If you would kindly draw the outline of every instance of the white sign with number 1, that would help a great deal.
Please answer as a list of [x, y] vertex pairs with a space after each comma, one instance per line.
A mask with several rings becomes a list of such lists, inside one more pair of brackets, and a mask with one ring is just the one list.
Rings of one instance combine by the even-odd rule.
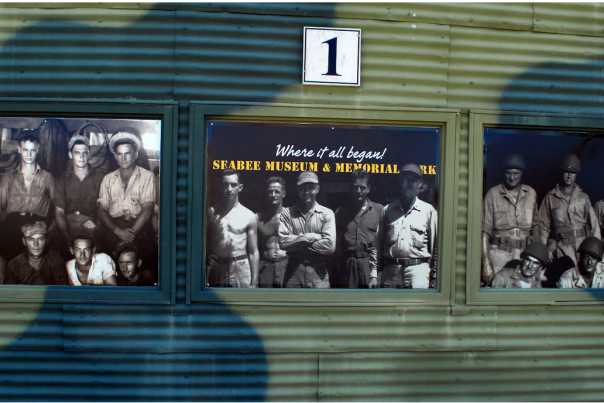
[[360, 86], [360, 63], [361, 29], [304, 27], [303, 84], [316, 85]]

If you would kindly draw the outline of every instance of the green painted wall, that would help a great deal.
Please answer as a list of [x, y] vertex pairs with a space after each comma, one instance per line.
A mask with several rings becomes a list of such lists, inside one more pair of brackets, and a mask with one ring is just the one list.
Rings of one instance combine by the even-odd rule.
[[[0, 94], [6, 98], [106, 99], [179, 101], [180, 105], [177, 159], [177, 239], [175, 271], [177, 306], [50, 304], [0, 304], [0, 399], [11, 400], [545, 400], [601, 400], [604, 395], [604, 367], [601, 363], [604, 306], [466, 306], [469, 145], [469, 109], [514, 110], [571, 114], [601, 114], [603, 105], [604, 21], [601, 4], [528, 3], [490, 4], [222, 4], [218, 3], [182, 4], [68, 4], [4, 4], [0, 10]], [[454, 108], [462, 110], [458, 192], [459, 198], [454, 290], [455, 304], [448, 307], [407, 306], [318, 306], [311, 304], [260, 304], [250, 305], [192, 304], [189, 315], [174, 315], [186, 311], [187, 211], [190, 100], [335, 105], [358, 107]], [[302, 26], [354, 27], [363, 29], [362, 87], [356, 88], [301, 86]]]

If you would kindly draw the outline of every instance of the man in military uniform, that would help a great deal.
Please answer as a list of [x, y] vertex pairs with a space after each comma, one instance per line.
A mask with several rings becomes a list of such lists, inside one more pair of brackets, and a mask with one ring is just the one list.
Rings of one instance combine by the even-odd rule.
[[288, 253], [289, 259], [285, 274], [284, 283], [284, 288], [330, 288], [329, 276], [326, 263], [330, 255], [334, 254], [336, 237], [335, 218], [333, 211], [316, 202], [316, 197], [320, 189], [317, 175], [310, 171], [304, 171], [298, 176], [297, 185], [298, 203], [283, 210], [280, 216], [280, 222], [278, 234], [280, 247]]
[[601, 262], [604, 252], [604, 245], [600, 239], [593, 237], [587, 237], [581, 244], [578, 249], [579, 261], [576, 267], [569, 270], [564, 273], [557, 284], [558, 288], [604, 288], [604, 268]]
[[401, 168], [400, 181], [400, 192], [399, 199], [383, 208], [379, 232], [380, 241], [384, 263], [382, 278], [382, 288], [429, 288], [436, 274], [436, 264], [437, 212], [431, 205], [421, 200], [417, 196], [423, 184], [422, 179], [422, 172], [419, 166], [411, 163], [405, 165]]
[[382, 214], [383, 206], [368, 199], [367, 195], [370, 191], [369, 174], [364, 170], [360, 169], [352, 172], [350, 186], [350, 201], [336, 210], [335, 214], [337, 238], [336, 249], [338, 271], [331, 282], [342, 288], [374, 288], [378, 287], [377, 280], [378, 263], [377, 258], [378, 253], [377, 234]]
[[581, 169], [580, 159], [574, 154], [569, 154], [564, 159], [561, 165], [562, 173], [560, 181], [553, 190], [547, 193], [542, 202], [539, 211], [541, 219], [541, 225], [540, 238], [542, 243], [548, 246], [550, 260], [564, 256], [570, 257], [576, 266], [578, 262], [577, 250], [583, 241], [588, 237], [601, 238], [600, 230], [596, 215], [593, 209], [588, 195], [575, 183], [577, 176]]
[[495, 275], [511, 260], [519, 259], [531, 236], [535, 240], [539, 240], [539, 228], [537, 196], [533, 188], [522, 183], [522, 176], [526, 168], [523, 158], [516, 153], [506, 158], [503, 165], [503, 182], [492, 188], [486, 193], [483, 203], [482, 238], [482, 286], [488, 286]]
[[525, 289], [538, 288], [542, 288], [542, 281], [545, 265], [548, 259], [548, 250], [546, 246], [540, 243], [533, 243], [528, 245], [520, 255], [522, 261], [513, 267], [505, 267], [496, 274], [492, 283], [492, 288], [520, 288]]
[[600, 227], [600, 231], [601, 235], [604, 234], [604, 199], [596, 202], [593, 207]]

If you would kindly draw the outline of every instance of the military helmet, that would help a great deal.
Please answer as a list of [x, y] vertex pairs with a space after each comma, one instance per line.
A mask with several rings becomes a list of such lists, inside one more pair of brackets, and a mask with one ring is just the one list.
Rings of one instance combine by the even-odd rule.
[[522, 156], [518, 154], [514, 154], [507, 156], [505, 160], [504, 159], [503, 168], [504, 170], [511, 169], [516, 169], [523, 170], [523, 172], [526, 168], [524, 160]]
[[579, 157], [575, 154], [567, 154], [561, 163], [560, 167], [564, 172], [579, 173], [581, 170], [581, 163]]
[[535, 242], [528, 245], [526, 247], [522, 253], [521, 258], [525, 255], [528, 255], [537, 259], [544, 265], [548, 262], [548, 248], [543, 244]]
[[601, 240], [595, 237], [588, 237], [581, 243], [577, 251], [581, 253], [586, 253], [600, 260], [604, 254], [604, 245]]

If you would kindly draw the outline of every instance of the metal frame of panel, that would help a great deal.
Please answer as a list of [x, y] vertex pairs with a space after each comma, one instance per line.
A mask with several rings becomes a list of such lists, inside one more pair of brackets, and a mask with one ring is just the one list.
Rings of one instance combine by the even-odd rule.
[[[454, 281], [457, 211], [458, 148], [460, 129], [460, 115], [459, 110], [395, 108], [354, 108], [347, 106], [227, 103], [191, 101], [190, 130], [191, 136], [190, 159], [191, 185], [189, 189], [189, 245], [188, 286], [187, 301], [242, 303], [317, 303], [328, 302], [332, 304], [395, 304], [406, 303], [452, 305]], [[202, 274], [205, 268], [204, 249], [204, 229], [206, 185], [206, 124], [208, 119], [236, 120], [274, 122], [305, 122], [339, 123], [367, 125], [414, 126], [421, 125], [440, 128], [440, 149], [439, 220], [439, 264], [436, 290], [341, 290], [222, 289], [202, 290]]]
[[161, 146], [160, 207], [160, 234], [159, 287], [152, 289], [144, 289], [109, 287], [39, 286], [15, 285], [0, 285], [0, 301], [13, 302], [78, 303], [134, 303], [174, 304], [175, 262], [176, 219], [175, 215], [176, 183], [176, 159], [173, 154], [177, 148], [177, 132], [178, 110], [177, 103], [169, 101], [126, 102], [122, 100], [70, 100], [40, 99], [30, 100], [0, 98], [0, 117], [36, 117], [81, 118], [134, 119], [149, 118], [162, 119]]
[[578, 130], [583, 129], [604, 132], [604, 116], [584, 115], [540, 114], [520, 112], [507, 112], [470, 110], [469, 151], [468, 226], [467, 237], [467, 263], [466, 278], [467, 296], [466, 301], [468, 305], [487, 304], [534, 304], [549, 305], [569, 303], [587, 304], [604, 302], [604, 289], [534, 289], [529, 291], [520, 289], [480, 289], [481, 260], [482, 209], [483, 193], [483, 161], [484, 127], [496, 128], [554, 130]]

